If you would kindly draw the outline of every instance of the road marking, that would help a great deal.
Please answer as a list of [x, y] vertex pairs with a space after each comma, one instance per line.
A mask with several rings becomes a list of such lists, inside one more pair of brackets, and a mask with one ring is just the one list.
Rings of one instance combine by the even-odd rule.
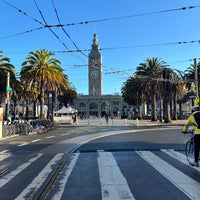
[[55, 138], [57, 136], [49, 136], [44, 138], [47, 138], [45, 139]]
[[16, 169], [2, 177], [0, 183], [0, 188], [2, 187], [7, 183], [18, 174], [30, 165], [44, 154], [38, 154], [36, 157], [31, 159], [27, 162], [21, 165]]
[[53, 158], [40, 172], [37, 177], [35, 177], [32, 181], [21, 193], [16, 199], [16, 200], [20, 200], [27, 199], [27, 195], [28, 195], [28, 199], [32, 199], [34, 195], [41, 186], [45, 181], [49, 175], [52, 170], [52, 166], [53, 166], [62, 158], [63, 154], [64, 153], [57, 153]]
[[8, 150], [4, 150], [0, 152], [0, 155], [2, 152], [2, 154], [10, 151]]
[[72, 172], [77, 161], [80, 154], [78, 153], [74, 153], [71, 161], [68, 167], [67, 168], [65, 173], [62, 179], [59, 183], [58, 186], [59, 184], [59, 191], [57, 193], [56, 192], [52, 198], [52, 200], [56, 200], [61, 199], [64, 192], [66, 183], [67, 183], [68, 179]]
[[9, 153], [4, 153], [0, 152], [0, 161], [2, 161], [7, 158], [11, 156], [13, 154]]
[[30, 142], [33, 143], [40, 141], [42, 139], [36, 139], [32, 141]]
[[200, 196], [200, 192], [199, 187], [200, 189], [200, 183], [199, 183], [183, 173], [174, 167], [157, 156], [151, 152], [149, 151], [138, 151], [137, 153], [154, 168], [158, 171], [164, 176], [178, 188], [186, 194], [189, 198], [198, 200]]
[[25, 142], [25, 143], [17, 145], [19, 147], [20, 147], [30, 144], [30, 142]]
[[129, 187], [127, 182], [115, 160], [113, 156], [110, 152], [98, 152], [98, 160], [99, 172], [101, 187], [102, 200], [118, 200], [122, 199], [133, 200], [135, 199], [132, 194]]
[[175, 151], [172, 149], [161, 149], [161, 151], [172, 157], [181, 162], [187, 165], [188, 165], [194, 169], [200, 172], [200, 168], [194, 167], [191, 166], [191, 164], [190, 166], [188, 162], [185, 154]]

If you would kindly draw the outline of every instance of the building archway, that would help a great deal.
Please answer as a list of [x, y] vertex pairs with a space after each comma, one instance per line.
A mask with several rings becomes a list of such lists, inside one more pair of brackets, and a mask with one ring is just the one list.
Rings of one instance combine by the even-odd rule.
[[94, 116], [98, 117], [98, 104], [95, 102], [91, 102], [89, 105], [89, 116]]
[[81, 118], [86, 118], [87, 116], [87, 106], [85, 102], [79, 102], [78, 108], [79, 106], [78, 114], [80, 117]]

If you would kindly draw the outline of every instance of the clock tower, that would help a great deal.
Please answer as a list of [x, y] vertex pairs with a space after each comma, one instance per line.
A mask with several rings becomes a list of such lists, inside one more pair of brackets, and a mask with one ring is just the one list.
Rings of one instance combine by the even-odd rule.
[[97, 34], [94, 34], [93, 41], [91, 48], [91, 50], [88, 57], [88, 71], [89, 89], [89, 95], [92, 96], [101, 96], [102, 94], [102, 57], [100, 52], [98, 43], [98, 39], [96, 35]]

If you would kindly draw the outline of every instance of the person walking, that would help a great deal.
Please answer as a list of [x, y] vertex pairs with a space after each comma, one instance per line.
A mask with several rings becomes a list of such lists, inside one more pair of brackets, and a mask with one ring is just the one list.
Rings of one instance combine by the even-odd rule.
[[194, 126], [194, 142], [195, 146], [194, 153], [194, 162], [191, 163], [192, 166], [198, 167], [199, 165], [198, 161], [199, 157], [200, 145], [200, 110], [199, 106], [197, 107], [195, 107], [192, 111], [192, 113], [187, 120], [183, 128], [182, 132], [185, 134], [186, 134], [189, 127], [190, 126]]

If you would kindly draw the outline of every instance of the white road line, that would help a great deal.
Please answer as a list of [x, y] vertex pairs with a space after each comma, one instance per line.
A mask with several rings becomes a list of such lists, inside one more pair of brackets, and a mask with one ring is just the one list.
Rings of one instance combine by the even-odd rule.
[[48, 136], [44, 138], [47, 138], [45, 139], [55, 138], [57, 136]]
[[2, 177], [0, 183], [0, 188], [2, 187], [7, 183], [18, 174], [26, 168], [40, 157], [42, 156], [42, 154], [38, 154], [37, 156], [31, 159], [27, 162], [21, 165], [16, 169]]
[[161, 149], [161, 151], [172, 157], [181, 162], [187, 165], [188, 165], [194, 169], [200, 172], [200, 168], [194, 167], [191, 166], [191, 164], [190, 166], [188, 162], [185, 154], [175, 151], [172, 149]]
[[1, 153], [0, 151], [0, 161], [2, 161], [7, 158], [11, 156], [13, 154], [9, 153]]
[[68, 179], [72, 172], [79, 156], [79, 153], [75, 153], [75, 155], [74, 153], [71, 161], [62, 179], [59, 183], [59, 191], [57, 193], [56, 192], [52, 198], [52, 200], [57, 200], [61, 199], [64, 192], [66, 183], [67, 183]]
[[36, 140], [32, 140], [31, 143], [34, 143], [40, 141], [42, 139], [34, 139]]
[[2, 154], [10, 151], [8, 150], [4, 150], [0, 152], [0, 154]]
[[102, 200], [120, 200], [122, 199], [133, 200], [135, 199], [132, 194], [125, 178], [119, 168], [113, 156], [110, 152], [98, 152], [98, 160], [99, 172], [101, 187]]
[[49, 175], [52, 170], [52, 166], [54, 165], [62, 158], [63, 154], [64, 153], [57, 153], [53, 158], [38, 175], [38, 176], [34, 178], [30, 184], [26, 187], [16, 199], [16, 200], [31, 199], [32, 199], [34, 195], [44, 182]]
[[200, 183], [199, 183], [183, 173], [174, 167], [157, 156], [151, 152], [147, 151], [138, 151], [137, 153], [154, 168], [158, 171], [164, 176], [178, 188], [182, 191], [190, 198], [194, 200], [198, 200], [200, 196], [200, 192], [199, 187], [200, 189]]
[[16, 146], [20, 147], [30, 144], [30, 142], [26, 142], [18, 145]]

